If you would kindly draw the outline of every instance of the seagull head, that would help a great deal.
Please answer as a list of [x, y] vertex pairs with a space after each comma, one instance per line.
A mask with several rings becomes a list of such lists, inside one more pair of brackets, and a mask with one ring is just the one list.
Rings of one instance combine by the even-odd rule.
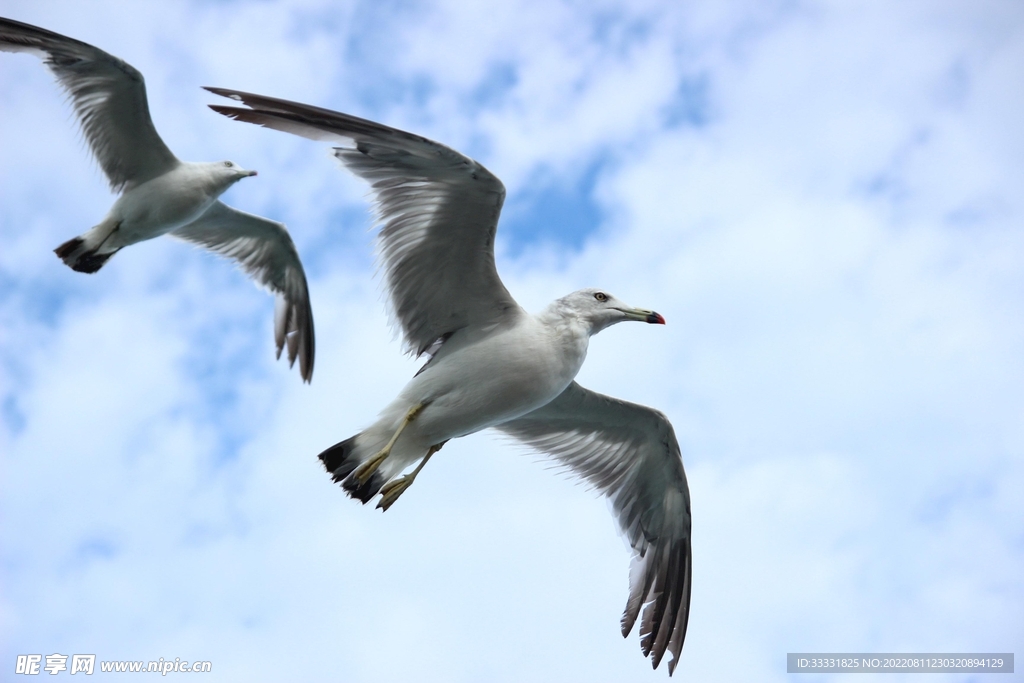
[[253, 170], [247, 170], [242, 168], [234, 162], [230, 161], [221, 161], [208, 164], [217, 185], [226, 189], [242, 178], [256, 176], [257, 172]]
[[638, 321], [653, 324], [665, 324], [665, 319], [659, 314], [651, 310], [631, 307], [612, 295], [600, 289], [589, 288], [577, 291], [559, 300], [562, 309], [578, 318], [590, 327], [590, 334], [592, 335], [614, 324], [625, 321]]

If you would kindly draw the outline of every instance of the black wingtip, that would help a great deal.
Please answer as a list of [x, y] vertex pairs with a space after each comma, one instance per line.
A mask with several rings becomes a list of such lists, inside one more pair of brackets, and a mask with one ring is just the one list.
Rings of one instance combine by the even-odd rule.
[[214, 94], [238, 101], [242, 101], [241, 94], [236, 91], [228, 89], [208, 86], [200, 86], [205, 90]]
[[[300, 375], [304, 383], [310, 384], [313, 373], [313, 368], [315, 351], [315, 347], [312, 338], [314, 333], [311, 324], [304, 338], [299, 340], [300, 345], [293, 354], [290, 350], [289, 357], [289, 369], [293, 368], [297, 359], [300, 367]], [[279, 360], [281, 353], [281, 349], [278, 349], [277, 357]]]
[[305, 312], [305, 318], [308, 322], [308, 326], [303, 339], [303, 345], [301, 346], [298, 354], [301, 374], [305, 383], [310, 384], [312, 379], [315, 362], [315, 330], [311, 306], [307, 304]]
[[234, 107], [216, 104], [209, 104], [208, 107], [218, 113], [233, 119], [238, 119], [240, 114], [243, 112], [251, 111], [250, 110]]

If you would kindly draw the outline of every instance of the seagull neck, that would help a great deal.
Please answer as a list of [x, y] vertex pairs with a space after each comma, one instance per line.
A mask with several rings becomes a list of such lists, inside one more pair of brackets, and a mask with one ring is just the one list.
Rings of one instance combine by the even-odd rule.
[[559, 370], [556, 374], [562, 377], [567, 385], [580, 369], [587, 355], [590, 336], [590, 325], [573, 311], [553, 304], [534, 318], [538, 322], [537, 338], [544, 341], [539, 347]]
[[601, 330], [595, 327], [590, 319], [574, 307], [560, 299], [553, 302], [543, 311], [537, 317], [540, 321], [549, 326], [560, 330], [564, 334], [581, 337], [586, 340]]
[[557, 336], [567, 339], [571, 339], [585, 348], [588, 344], [589, 338], [595, 331], [589, 321], [572, 308], [564, 305], [560, 301], [556, 301], [536, 317], [544, 325], [555, 332]]

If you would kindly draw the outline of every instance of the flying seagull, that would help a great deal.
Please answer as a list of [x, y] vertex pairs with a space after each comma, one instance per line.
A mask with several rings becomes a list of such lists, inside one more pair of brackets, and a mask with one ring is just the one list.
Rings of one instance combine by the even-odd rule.
[[299, 358], [301, 377], [309, 383], [314, 363], [314, 328], [305, 275], [296, 248], [283, 224], [234, 209], [217, 200], [219, 196], [240, 179], [256, 175], [256, 171], [244, 170], [233, 162], [192, 163], [179, 161], [159, 136], [150, 117], [143, 75], [129, 64], [89, 44], [44, 29], [0, 17], [0, 51], [32, 53], [42, 58], [69, 96], [87, 142], [106, 175], [113, 191], [122, 193], [103, 220], [89, 230], [57, 247], [54, 252], [69, 266], [78, 272], [95, 273], [121, 248], [168, 233], [235, 260], [248, 275], [275, 294], [275, 337], [278, 359], [286, 343], [291, 365]]
[[664, 324], [661, 314], [628, 306], [603, 290], [584, 289], [558, 299], [537, 316], [525, 312], [506, 290], [496, 271], [492, 246], [505, 193], [502, 183], [482, 165], [439, 143], [367, 120], [312, 106], [230, 90], [207, 88], [212, 92], [241, 102], [245, 107], [210, 105], [216, 111], [229, 117], [317, 140], [344, 142], [333, 153], [349, 170], [371, 183], [380, 225], [378, 246], [388, 293], [408, 350], [430, 358], [370, 428], [323, 451], [318, 458], [349, 494], [365, 503], [381, 493], [378, 506], [386, 511], [413, 482], [431, 456], [448, 441], [492, 426], [553, 457], [610, 498], [621, 528], [635, 552], [630, 574], [630, 593], [620, 627], [626, 637], [640, 615], [641, 648], [657, 668], [666, 651], [671, 652], [670, 675], [678, 661], [687, 628], [691, 587], [691, 518], [689, 493], [679, 448], [672, 426], [661, 412], [589, 391], [573, 381], [586, 356], [590, 336], [611, 325], [628, 320]]

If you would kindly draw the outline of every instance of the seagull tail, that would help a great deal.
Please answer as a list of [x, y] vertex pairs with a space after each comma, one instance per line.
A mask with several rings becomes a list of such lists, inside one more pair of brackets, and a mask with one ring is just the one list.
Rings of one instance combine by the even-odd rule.
[[96, 273], [116, 252], [101, 253], [86, 250], [84, 240], [80, 237], [76, 237], [57, 247], [54, 251], [63, 262], [77, 272]]
[[111, 224], [108, 219], [84, 234], [67, 241], [54, 249], [55, 254], [67, 265], [77, 272], [94, 273], [101, 269], [104, 264], [121, 248], [109, 249], [101, 253], [100, 250], [114, 231], [118, 228], [120, 224]]
[[362, 434], [358, 434], [323, 451], [318, 457], [332, 477], [334, 482], [340, 482], [350, 497], [360, 500], [364, 504], [370, 501], [379, 491], [386, 481], [380, 471], [375, 472], [366, 482], [361, 484], [353, 474], [354, 470], [362, 463], [356, 452], [356, 441]]

